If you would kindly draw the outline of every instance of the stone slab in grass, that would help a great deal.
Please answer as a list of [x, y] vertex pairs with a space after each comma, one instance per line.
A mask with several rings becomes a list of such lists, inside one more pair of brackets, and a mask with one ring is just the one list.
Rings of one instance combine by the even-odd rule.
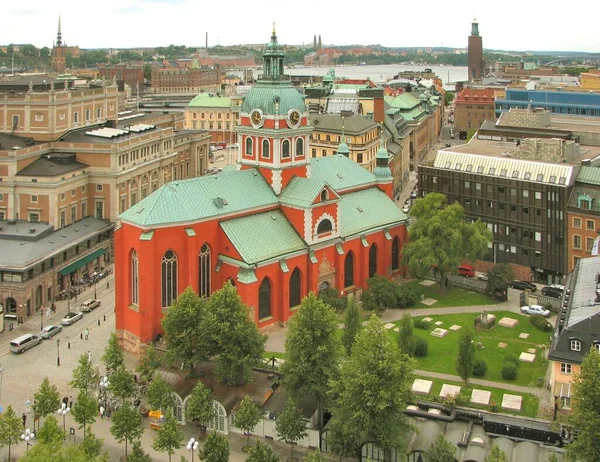
[[515, 395], [509, 394], [504, 394], [501, 407], [504, 409], [515, 411], [520, 411], [522, 404], [522, 396]]
[[471, 396], [470, 402], [474, 404], [483, 405], [488, 405], [490, 401], [491, 397], [491, 393], [490, 391], [474, 389]]
[[434, 285], [438, 283], [437, 282], [432, 280], [424, 280], [420, 282], [420, 285], [422, 285], [426, 287], [429, 287]]
[[444, 384], [443, 383], [439, 396], [443, 398], [447, 398], [453, 396], [459, 395], [460, 393], [461, 387], [456, 385]]
[[397, 327], [393, 329], [395, 333], [396, 332], [399, 332], [400, 331], [399, 327]]
[[421, 300], [421, 303], [426, 304], [424, 305], [430, 306], [438, 302], [436, 301], [438, 300], [430, 298], [426, 298], [426, 299]]
[[535, 355], [530, 353], [522, 352], [519, 357], [519, 360], [525, 362], [529, 363], [533, 363], [535, 360]]
[[449, 330], [456, 331], [460, 330], [463, 327], [455, 324], [451, 326], [450, 325]]
[[397, 326], [394, 325], [396, 324], [391, 323], [388, 323], [383, 326], [387, 329], [392, 329]]
[[412, 391], [416, 394], [427, 395], [430, 393], [433, 383], [432, 381], [423, 379], [415, 379], [412, 386]]
[[501, 342], [499, 342], [497, 346], [500, 348], [505, 348], [507, 347], [507, 343]]
[[444, 323], [441, 321], [436, 321], [434, 324], [438, 326], [440, 326]]
[[445, 329], [439, 328], [435, 328], [431, 333], [432, 336], [441, 338], [447, 335], [448, 331]]
[[535, 354], [536, 353], [536, 349], [534, 348], [530, 348], [526, 351], [531, 354]]
[[516, 319], [507, 317], [503, 317], [499, 322], [498, 325], [501, 326], [509, 328], [514, 328], [520, 322]]
[[529, 333], [521, 333], [520, 335], [519, 333], [519, 338], [523, 339], [527, 339], [529, 337]]
[[429, 317], [426, 317], [424, 318], [423, 319], [424, 322], [429, 322], [433, 321], [433, 318]]

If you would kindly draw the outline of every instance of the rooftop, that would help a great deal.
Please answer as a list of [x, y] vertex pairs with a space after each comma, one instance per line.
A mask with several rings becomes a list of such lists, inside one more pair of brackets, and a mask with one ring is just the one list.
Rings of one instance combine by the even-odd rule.
[[15, 150], [22, 148], [25, 148], [36, 145], [41, 144], [40, 142], [37, 142], [30, 138], [21, 137], [17, 135], [12, 136], [8, 133], [0, 133], [0, 151]]
[[569, 304], [569, 311], [566, 324], [566, 328], [571, 328], [575, 325], [584, 321], [594, 315], [600, 314], [600, 300], [596, 302], [600, 281], [600, 256], [579, 259], [578, 270], [574, 274], [575, 281], [572, 289]]
[[347, 157], [343, 155], [336, 154], [336, 155], [311, 159], [311, 178], [323, 181], [331, 186], [338, 193], [348, 189], [375, 184], [376, 180], [374, 175]]
[[231, 98], [218, 94], [208, 93], [201, 93], [195, 97], [189, 102], [188, 107], [196, 107], [219, 108], [231, 108]]
[[108, 128], [103, 124], [91, 126], [69, 132], [61, 137], [59, 141], [70, 143], [105, 143], [109, 144], [122, 142], [123, 140], [137, 137], [142, 135], [149, 130], [156, 130], [156, 127], [152, 125], [141, 124], [132, 121], [132, 124], [127, 124], [129, 128]]
[[48, 176], [48, 177], [61, 175], [73, 171], [87, 168], [90, 165], [76, 161], [76, 153], [63, 153], [58, 152], [44, 155], [25, 167], [16, 174], [19, 176], [34, 176], [41, 177]]
[[347, 117], [343, 117], [339, 114], [311, 114], [309, 117], [311, 123], [316, 131], [329, 131], [338, 133], [342, 133], [342, 127], [345, 134], [354, 135], [363, 134], [366, 132], [377, 128], [378, 124], [361, 115], [354, 114], [354, 115]]

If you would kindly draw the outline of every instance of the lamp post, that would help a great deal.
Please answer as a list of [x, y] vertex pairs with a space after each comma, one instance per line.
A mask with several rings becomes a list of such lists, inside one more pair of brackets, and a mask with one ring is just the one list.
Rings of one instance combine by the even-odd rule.
[[97, 277], [94, 277], [94, 299], [97, 299]]
[[194, 453], [198, 448], [199, 443], [193, 437], [188, 441], [187, 445], [187, 449], [190, 450], [191, 454], [191, 461], [194, 462]]
[[44, 311], [43, 309], [40, 309], [40, 331], [44, 330], [43, 329], [43, 325]]
[[60, 366], [60, 339], [57, 339], [57, 366]]
[[67, 303], [68, 313], [70, 313], [70, 275], [67, 275]]
[[103, 388], [104, 400], [104, 409], [107, 409], [107, 398], [108, 388], [110, 384], [107, 376], [103, 376], [99, 384], [102, 390]]
[[63, 428], [64, 436], [66, 439], [66, 415], [69, 411], [69, 409], [65, 403], [63, 402], [60, 409], [58, 409], [57, 413], [63, 417]]
[[25, 441], [26, 443], [26, 452], [28, 452], [28, 449], [30, 445], [30, 440], [34, 439], [35, 438], [35, 434], [28, 428], [21, 434], [21, 439]]

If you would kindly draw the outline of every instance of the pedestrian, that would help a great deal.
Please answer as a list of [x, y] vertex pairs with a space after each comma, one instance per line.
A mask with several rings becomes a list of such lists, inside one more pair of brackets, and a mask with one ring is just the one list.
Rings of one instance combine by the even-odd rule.
[[70, 396], [69, 403], [69, 408], [72, 409], [73, 405], [73, 396]]
[[66, 396], [64, 396], [62, 401], [65, 407], [68, 407], [69, 398]]
[[25, 411], [27, 414], [31, 413], [31, 401], [28, 397], [25, 402]]
[[[88, 350], [87, 354], [88, 356], [88, 362], [92, 363], [91, 362], [91, 359], [92, 355], [91, 350]], [[86, 334], [86, 338], [87, 340], [87, 336]]]
[[103, 418], [105, 412], [105, 408], [101, 405], [100, 404], [99, 411], [100, 418]]
[[87, 327], [85, 330], [85, 340], [88, 340], [89, 334], [89, 330]]
[[24, 412], [22, 415], [23, 427], [26, 428], [27, 420], [27, 416]]

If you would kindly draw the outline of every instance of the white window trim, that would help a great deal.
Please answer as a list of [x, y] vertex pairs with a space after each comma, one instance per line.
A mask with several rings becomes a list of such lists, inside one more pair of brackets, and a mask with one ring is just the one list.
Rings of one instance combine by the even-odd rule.
[[576, 351], [580, 352], [581, 350], [581, 342], [580, 340], [572, 339], [570, 342], [570, 347], [571, 351]]
[[560, 363], [560, 369], [562, 374], [572, 375], [572, 364], [568, 363]]

